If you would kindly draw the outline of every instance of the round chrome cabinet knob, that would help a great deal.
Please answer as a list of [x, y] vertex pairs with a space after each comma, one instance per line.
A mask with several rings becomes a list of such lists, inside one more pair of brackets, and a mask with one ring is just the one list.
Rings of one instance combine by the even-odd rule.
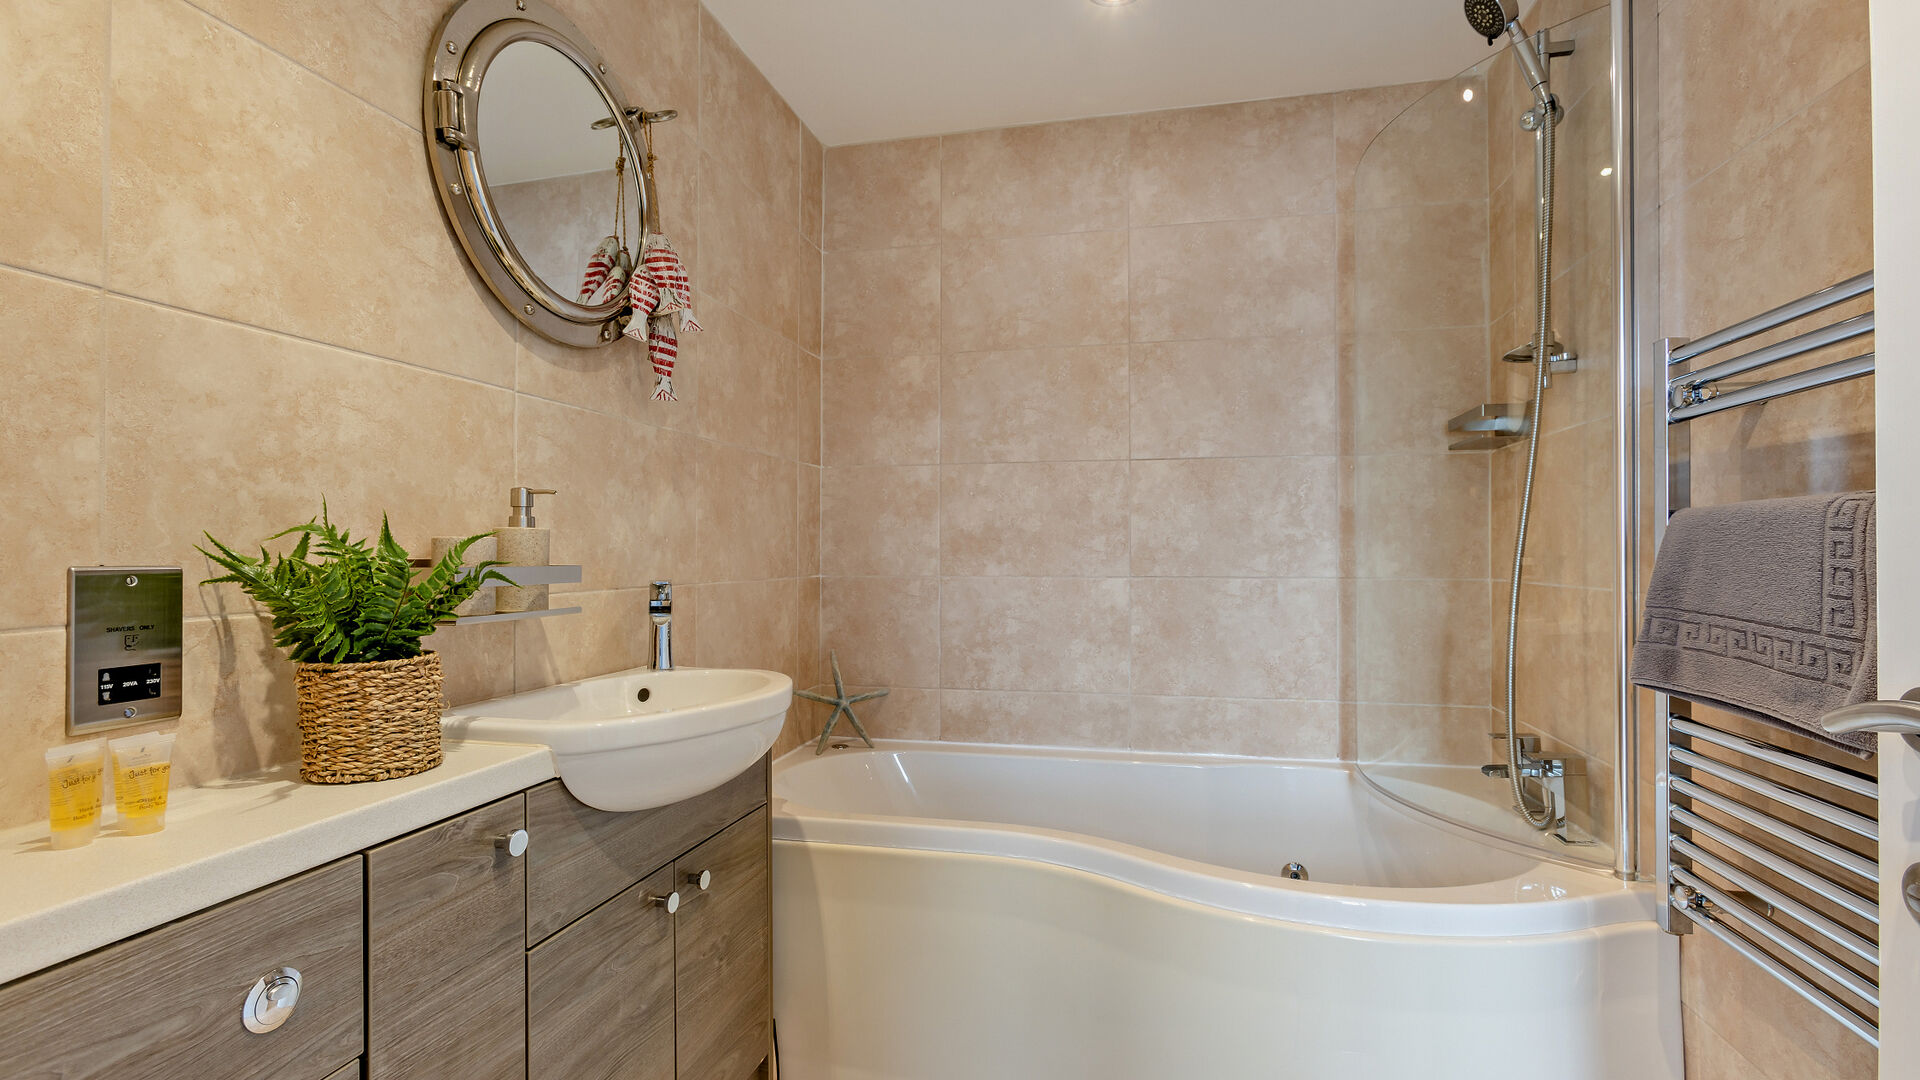
[[711, 870], [703, 870], [696, 873], [689, 873], [685, 875], [686, 884], [696, 887], [703, 892], [709, 890], [712, 884], [713, 876]]
[[496, 848], [503, 850], [511, 857], [517, 858], [522, 856], [526, 853], [529, 842], [529, 835], [526, 829], [517, 829], [506, 835], [496, 838], [495, 843]]
[[681, 897], [679, 891], [674, 891], [662, 896], [653, 896], [649, 898], [652, 904], [664, 907], [669, 915], [676, 913], [681, 905]]
[[288, 967], [281, 967], [261, 977], [252, 987], [244, 1004], [242, 1019], [247, 1030], [254, 1033], [269, 1033], [281, 1026], [292, 1016], [300, 995], [301, 977], [299, 970]]

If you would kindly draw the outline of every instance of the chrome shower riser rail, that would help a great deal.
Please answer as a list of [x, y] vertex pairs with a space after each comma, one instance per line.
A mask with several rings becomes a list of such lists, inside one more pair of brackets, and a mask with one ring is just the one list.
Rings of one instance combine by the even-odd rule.
[[[1803, 738], [1783, 733], [1736, 733], [1694, 716], [1691, 704], [1668, 694], [1654, 694], [1665, 746], [1656, 785], [1658, 878], [1670, 893], [1660, 921], [1673, 934], [1700, 929], [1723, 942], [1877, 1047], [1878, 976], [1878, 865], [1868, 845], [1878, 843], [1876, 812], [1848, 808], [1877, 801], [1878, 784], [1868, 775], [1828, 763]], [[1653, 522], [1656, 550], [1670, 516], [1692, 505], [1691, 420], [1873, 374], [1877, 357], [1871, 352], [1746, 385], [1729, 386], [1725, 381], [1873, 333], [1872, 311], [1798, 331], [1781, 341], [1717, 360], [1711, 354], [1872, 292], [1875, 277], [1870, 271], [1694, 340], [1667, 338], [1641, 364], [1642, 385], [1665, 390], [1662, 420], [1653, 431]], [[1858, 837], [1839, 841], [1815, 834], [1809, 819]]]

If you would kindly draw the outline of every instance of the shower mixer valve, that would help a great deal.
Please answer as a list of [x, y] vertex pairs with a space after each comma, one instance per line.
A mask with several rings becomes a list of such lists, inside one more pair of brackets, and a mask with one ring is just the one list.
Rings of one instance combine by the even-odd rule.
[[[1532, 781], [1539, 791], [1537, 804], [1526, 808], [1537, 814], [1543, 811], [1551, 818], [1550, 831], [1562, 841], [1571, 844], [1589, 844], [1594, 842], [1568, 820], [1567, 777], [1584, 775], [1584, 760], [1577, 757], [1539, 757], [1540, 738], [1534, 734], [1517, 736], [1519, 771], [1523, 789], [1527, 787], [1526, 781]], [[1481, 773], [1489, 778], [1508, 779], [1511, 773], [1505, 761], [1481, 766]], [[1497, 733], [1494, 738], [1504, 738], [1504, 733]], [[1523, 790], [1523, 798], [1533, 793]]]

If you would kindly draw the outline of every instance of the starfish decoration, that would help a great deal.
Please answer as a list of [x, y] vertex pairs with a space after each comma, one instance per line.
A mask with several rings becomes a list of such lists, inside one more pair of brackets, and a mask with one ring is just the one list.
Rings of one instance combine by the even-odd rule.
[[870, 749], [875, 745], [850, 707], [855, 704], [888, 696], [889, 690], [883, 689], [852, 695], [847, 694], [837, 658], [837, 651], [831, 651], [830, 656], [835, 694], [830, 697], [807, 691], [795, 691], [796, 696], [811, 701], [833, 706], [833, 710], [818, 740], [815, 753], [822, 754], [827, 747], [829, 739], [841, 715], [844, 714], [854, 730]]

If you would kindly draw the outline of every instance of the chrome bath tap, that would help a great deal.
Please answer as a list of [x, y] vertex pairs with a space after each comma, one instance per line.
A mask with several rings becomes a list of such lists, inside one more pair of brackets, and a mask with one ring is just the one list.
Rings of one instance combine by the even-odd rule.
[[672, 587], [670, 581], [653, 581], [649, 612], [653, 630], [653, 668], [659, 671], [668, 671], [673, 669], [671, 641], [672, 608]]

